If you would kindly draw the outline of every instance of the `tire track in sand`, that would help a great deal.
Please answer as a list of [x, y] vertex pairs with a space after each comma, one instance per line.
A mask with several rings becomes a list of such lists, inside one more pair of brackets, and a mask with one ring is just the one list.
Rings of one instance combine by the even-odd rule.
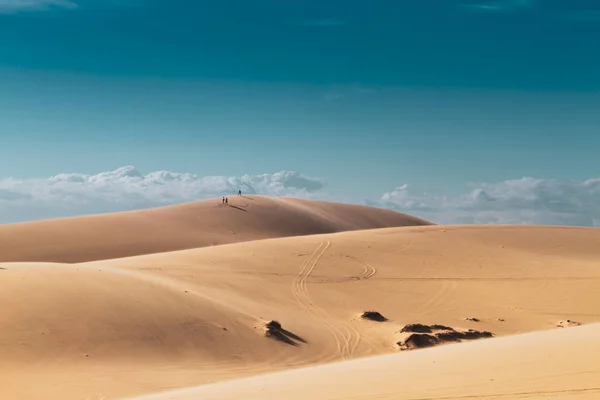
[[332, 242], [329, 241], [325, 242], [321, 242], [317, 248], [302, 266], [298, 274], [295, 278], [292, 284], [292, 292], [299, 305], [316, 319], [320, 321], [331, 333], [336, 343], [337, 351], [332, 357], [340, 356], [344, 360], [352, 357], [360, 339], [360, 335], [358, 331], [345, 322], [336, 319], [323, 309], [313, 304], [308, 294], [307, 281], [317, 265], [319, 260], [323, 256], [330, 246]]
[[[311, 266], [316, 264], [318, 260], [324, 253], [326, 249], [325, 246], [328, 245], [324, 242], [321, 242], [309, 257], [302, 265], [292, 284], [292, 293], [297, 302], [301, 307], [315, 318], [320, 320], [320, 318], [313, 309], [311, 301], [307, 296], [307, 292], [303, 290], [304, 287], [303, 282], [305, 282], [308, 277], [308, 272]], [[330, 332], [334, 338], [337, 348], [337, 353], [341, 354], [342, 343], [340, 337], [339, 332], [334, 329], [331, 325], [325, 322], [324, 325]]]
[[377, 272], [377, 269], [372, 265], [364, 261], [362, 261], [352, 256], [348, 255], [345, 257], [349, 258], [360, 265], [363, 269], [361, 276], [351, 280], [364, 280], [372, 278]]
[[[321, 312], [321, 316], [326, 319], [328, 319], [339, 324], [338, 330], [342, 335], [344, 341], [342, 347], [340, 355], [345, 360], [352, 358], [360, 342], [362, 335], [352, 325], [341, 319], [337, 319], [328, 313], [323, 309], [316, 306], [314, 308]], [[375, 268], [369, 265], [368, 266], [357, 260], [363, 267], [366, 272], [364, 272], [366, 277], [362, 279], [367, 279], [376, 273]], [[316, 261], [311, 267], [308, 273], [307, 278], [313, 271], [317, 264]], [[306, 296], [308, 297], [308, 293], [305, 283]], [[329, 241], [328, 246], [331, 244]]]
[[[344, 256], [352, 260], [361, 266], [363, 270], [360, 277], [354, 277], [350, 280], [356, 282], [370, 279], [378, 273], [377, 268], [372, 265], [372, 264], [349, 255]], [[378, 346], [378, 343], [367, 335], [363, 335], [357, 332], [359, 334], [356, 336], [351, 348], [351, 352], [353, 355], [359, 345], [361, 340], [365, 340], [375, 346]], [[356, 332], [356, 328], [351, 328], [354, 329]]]

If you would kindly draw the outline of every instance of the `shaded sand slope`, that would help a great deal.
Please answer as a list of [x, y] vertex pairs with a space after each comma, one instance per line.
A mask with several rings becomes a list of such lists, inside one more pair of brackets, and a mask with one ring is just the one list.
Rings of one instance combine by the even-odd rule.
[[144, 397], [135, 400], [210, 400], [243, 399], [251, 400], [276, 399], [303, 400], [308, 398], [324, 400], [411, 399], [415, 400], [504, 399], [600, 399], [600, 325], [594, 325], [554, 331], [548, 331], [418, 351], [400, 355], [383, 356], [245, 379], [159, 395]]
[[[192, 288], [187, 292], [182, 285], [142, 274], [108, 268], [92, 268], [83, 266], [59, 264], [3, 264], [1, 303], [4, 305], [1, 320], [3, 329], [1, 334], [2, 344], [16, 344], [2, 348], [2, 356], [17, 363], [28, 364], [40, 361], [59, 364], [64, 360], [74, 361], [92, 357], [94, 361], [130, 359], [134, 358], [140, 361], [156, 359], [166, 356], [184, 359], [189, 356], [209, 361], [219, 360], [226, 349], [236, 347], [250, 331], [255, 318], [228, 306], [224, 299], [218, 299], [195, 292]], [[257, 349], [254, 356], [258, 357], [269, 345], [256, 340]], [[226, 334], [229, 328], [236, 334]]]
[[337, 203], [294, 199], [273, 198], [258, 196], [231, 196], [227, 207], [218, 199], [147, 210], [42, 221], [27, 223], [0, 225], [0, 262], [24, 261], [29, 262], [60, 262], [69, 263], [116, 258], [269, 238], [329, 233], [353, 230], [431, 224], [424, 220], [389, 210]]
[[[151, 393], [292, 368], [400, 351], [397, 343], [407, 335], [399, 332], [406, 324], [442, 324], [457, 330], [484, 330], [500, 336], [546, 329], [571, 330], [573, 325], [600, 322], [600, 229], [584, 228], [530, 227], [425, 226], [374, 230], [266, 240], [72, 265], [12, 263], [0, 264], [0, 398], [73, 400], [77, 399], [104, 400]], [[279, 320], [286, 332], [280, 341], [265, 337], [264, 326], [268, 320]], [[389, 320], [385, 322], [365, 321], [358, 316], [366, 310], [379, 312]], [[552, 355], [558, 345], [571, 348], [572, 343], [549, 342]], [[413, 357], [408, 350], [397, 358]], [[481, 339], [492, 344], [497, 339]], [[463, 345], [443, 345], [437, 349]], [[404, 376], [400, 369], [396, 380]]]

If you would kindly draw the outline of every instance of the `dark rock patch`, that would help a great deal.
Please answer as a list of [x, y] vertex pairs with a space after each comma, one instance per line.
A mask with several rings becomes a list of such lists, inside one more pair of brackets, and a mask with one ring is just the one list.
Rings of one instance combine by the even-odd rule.
[[455, 343], [493, 337], [493, 333], [486, 331], [479, 331], [471, 329], [464, 331], [441, 325], [410, 324], [405, 326], [400, 332], [403, 333], [412, 333], [407, 337], [397, 343], [401, 350], [410, 350], [435, 346], [440, 344]]
[[432, 347], [439, 344], [439, 340], [434, 336], [429, 334], [413, 333], [403, 341], [397, 343], [399, 347], [403, 350], [410, 350], [423, 348]]
[[295, 346], [299, 346], [299, 343], [308, 343], [303, 338], [283, 328], [281, 324], [277, 321], [273, 320], [265, 324], [265, 336], [279, 341], [289, 345]]
[[450, 327], [438, 324], [428, 325], [416, 323], [417, 324], [409, 324], [403, 327], [400, 331], [402, 333], [431, 333], [434, 331], [454, 331], [454, 329]]
[[403, 327], [400, 331], [402, 333], [431, 333], [432, 331], [431, 327], [427, 325], [421, 324], [415, 323], [417, 324], [409, 324]]
[[361, 318], [371, 320], [371, 321], [384, 322], [388, 321], [388, 319], [378, 312], [374, 311], [365, 311], [361, 316]]

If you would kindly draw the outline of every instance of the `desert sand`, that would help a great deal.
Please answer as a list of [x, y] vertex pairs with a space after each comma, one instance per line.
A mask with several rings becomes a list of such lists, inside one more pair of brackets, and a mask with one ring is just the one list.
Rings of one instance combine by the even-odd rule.
[[131, 400], [211, 400], [244, 399], [252, 400], [277, 399], [303, 400], [309, 398], [328, 400], [348, 399], [357, 400], [378, 399], [448, 400], [481, 399], [600, 399], [600, 370], [596, 356], [600, 351], [600, 324], [560, 331], [548, 331], [419, 351], [408, 354], [382, 356], [238, 380], [156, 395], [140, 397]]
[[[18, 251], [4, 244], [8, 256], [0, 267], [0, 399], [221, 399], [244, 398], [389, 399], [543, 398], [598, 398], [600, 375], [600, 275], [600, 230], [595, 228], [516, 226], [441, 226], [393, 212], [338, 204], [254, 197], [230, 199], [233, 206], [248, 207], [246, 211], [223, 209], [215, 201], [146, 211], [2, 226], [3, 241], [11, 239]], [[160, 226], [169, 225], [167, 216], [156, 226], [147, 213], [180, 215], [179, 226], [173, 222], [161, 237]], [[280, 215], [254, 225], [253, 211], [267, 214], [281, 205]], [[185, 211], [206, 209], [206, 218], [190, 223]], [[215, 232], [224, 245], [211, 246], [210, 233]], [[171, 237], [169, 244], [156, 249], [157, 238]], [[185, 233], [196, 234], [197, 249]], [[229, 229], [245, 234], [232, 239]]]
[[271, 238], [340, 232], [354, 230], [417, 225], [431, 225], [428, 221], [388, 210], [346, 204], [256, 196], [232, 196], [227, 206], [223, 205], [220, 198], [211, 200], [146, 210], [60, 219], [5, 225], [0, 225], [0, 262], [54, 262], [71, 263], [124, 257]]

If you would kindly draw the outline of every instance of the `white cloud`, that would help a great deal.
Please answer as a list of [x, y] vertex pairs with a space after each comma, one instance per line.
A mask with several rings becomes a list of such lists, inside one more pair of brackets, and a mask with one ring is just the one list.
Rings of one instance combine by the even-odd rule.
[[179, 203], [237, 193], [238, 189], [249, 194], [261, 194], [273, 196], [310, 197], [317, 196], [325, 186], [323, 179], [308, 177], [296, 172], [279, 172], [274, 174], [246, 175], [239, 177], [211, 176], [200, 177], [193, 174], [159, 171], [143, 175], [133, 167], [129, 166], [93, 175], [70, 173], [61, 174], [45, 179], [29, 179], [25, 180], [7, 179], [0, 179], [0, 223], [5, 223], [97, 213], [131, 210]]
[[[131, 166], [92, 175], [75, 173], [64, 173], [45, 179], [0, 179], [0, 223], [7, 223], [88, 214], [121, 211], [146, 208], [235, 194], [239, 188], [246, 194], [254, 194], [336, 200], [324, 191], [326, 184], [323, 179], [305, 176], [297, 172], [280, 172], [272, 174], [248, 175], [230, 177], [222, 176], [198, 176], [193, 174], [162, 171], [143, 174]], [[583, 181], [567, 181], [524, 178], [494, 183], [471, 185], [463, 194], [448, 196], [415, 192], [409, 185], [404, 185], [384, 194], [377, 199], [364, 202], [369, 205], [393, 209], [443, 224], [468, 223], [486, 224], [492, 223], [600, 226], [600, 178]]]
[[69, 0], [0, 0], [0, 13], [10, 13], [22, 11], [31, 11], [48, 9], [52, 7], [72, 8], [76, 8], [77, 4], [73, 1]]
[[485, 224], [489, 223], [512, 224], [534, 224], [600, 226], [600, 178], [591, 179], [584, 181], [567, 181], [524, 178], [496, 183], [487, 183], [474, 186], [472, 190], [464, 194], [456, 196], [440, 196], [429, 194], [414, 194], [406, 184], [390, 192], [386, 193], [376, 202], [368, 202], [426, 218], [438, 223], [470, 223]]

